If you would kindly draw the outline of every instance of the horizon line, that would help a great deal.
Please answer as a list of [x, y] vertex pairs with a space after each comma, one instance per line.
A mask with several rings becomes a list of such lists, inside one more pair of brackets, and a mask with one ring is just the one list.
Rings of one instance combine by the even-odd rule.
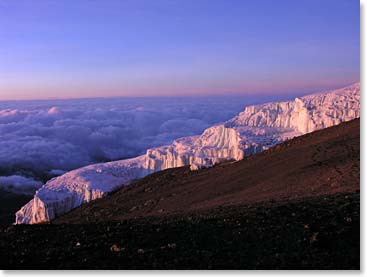
[[349, 82], [347, 84], [340, 86], [328, 86], [324, 88], [317, 87], [310, 89], [301, 89], [292, 91], [282, 92], [277, 90], [270, 92], [271, 91], [253, 92], [233, 92], [229, 93], [223, 92], [223, 94], [206, 94], [202, 93], [190, 94], [189, 95], [182, 93], [177, 94], [173, 95], [135, 95], [137, 96], [120, 95], [80, 97], [54, 97], [42, 98], [44, 97], [36, 98], [7, 98], [1, 99], [0, 97], [0, 102], [6, 102], [39, 101], [78, 100], [106, 99], [120, 99], [124, 98], [128, 99], [137, 98], [188, 98], [216, 97], [236, 97], [257, 96], [261, 96], [265, 97], [270, 96], [297, 96], [295, 95], [304, 96], [310, 94], [329, 91], [330, 90], [341, 89], [352, 85], [360, 82], [360, 80], [357, 81]]

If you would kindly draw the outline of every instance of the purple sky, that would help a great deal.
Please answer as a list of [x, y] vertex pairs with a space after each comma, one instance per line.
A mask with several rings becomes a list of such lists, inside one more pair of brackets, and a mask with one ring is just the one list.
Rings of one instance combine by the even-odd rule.
[[256, 93], [280, 95], [315, 91], [321, 89], [341, 87], [359, 80], [359, 1], [345, 0], [266, 0], [262, 1], [248, 0], [120, 0], [89, 1], [83, 0], [39, 0], [35, 1], [19, 0], [0, 0], [0, 99], [56, 98], [114, 96], [215, 95]]

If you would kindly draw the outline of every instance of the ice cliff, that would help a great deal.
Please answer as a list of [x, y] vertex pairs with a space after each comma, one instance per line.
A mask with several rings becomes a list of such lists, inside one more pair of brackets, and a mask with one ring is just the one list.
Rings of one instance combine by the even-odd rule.
[[348, 87], [328, 92], [314, 94], [298, 98], [293, 101], [279, 102], [246, 107], [239, 115], [222, 124], [207, 128], [202, 135], [182, 138], [176, 140], [170, 145], [147, 150], [145, 155], [132, 159], [93, 165], [72, 171], [49, 181], [40, 189], [36, 193], [33, 199], [16, 213], [16, 224], [31, 224], [49, 221], [85, 203], [104, 196], [110, 192], [137, 179], [157, 171], [175, 167], [190, 166], [192, 170], [208, 167], [220, 162], [228, 160], [241, 160], [246, 156], [260, 152], [280, 142], [303, 134], [351, 120], [360, 116], [360, 84], [356, 83]]
[[360, 111], [360, 84], [357, 83], [346, 88], [335, 90], [330, 92], [314, 94], [299, 98], [292, 101], [273, 103], [247, 107], [244, 111], [234, 118], [228, 121], [228, 126], [248, 126], [265, 127], [288, 128], [298, 131], [303, 134], [331, 126], [359, 117]]
[[77, 207], [84, 203], [100, 198], [122, 185], [127, 185], [132, 181], [144, 177], [151, 172], [144, 167], [145, 163], [145, 155], [136, 158], [108, 163], [98, 164], [87, 166], [67, 173], [51, 180], [35, 193], [34, 198], [16, 213], [16, 224], [20, 223], [31, 224], [48, 221]]

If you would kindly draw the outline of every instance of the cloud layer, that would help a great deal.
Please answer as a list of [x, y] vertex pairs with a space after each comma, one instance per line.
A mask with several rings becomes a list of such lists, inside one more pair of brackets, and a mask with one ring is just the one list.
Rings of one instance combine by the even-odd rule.
[[0, 176], [0, 189], [10, 192], [19, 193], [29, 195], [33, 195], [34, 191], [38, 189], [42, 186], [42, 182], [40, 182], [30, 178], [26, 178], [22, 176], [14, 175], [10, 176]]
[[0, 102], [0, 175], [22, 175], [38, 178], [43, 177], [48, 178], [54, 175], [92, 163], [121, 159], [141, 155], [149, 148], [171, 143], [174, 139], [185, 136], [199, 134], [209, 126], [227, 120], [242, 110], [247, 103], [243, 97], [213, 97], [211, 98], [147, 98], [60, 100], [38, 101], [18, 101]]

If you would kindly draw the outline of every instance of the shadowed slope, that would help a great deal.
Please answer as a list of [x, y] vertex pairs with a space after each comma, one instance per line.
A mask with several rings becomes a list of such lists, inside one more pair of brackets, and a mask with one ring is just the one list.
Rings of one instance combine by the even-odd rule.
[[352, 194], [339, 194], [309, 198], [298, 201], [292, 201], [278, 205], [269, 203], [253, 207], [245, 207], [239, 206], [217, 209], [200, 214], [188, 214], [184, 216], [153, 218], [149, 217], [118, 222], [102, 222], [97, 224], [57, 225], [49, 224], [43, 225], [0, 227], [0, 268], [5, 269], [160, 269], [315, 269], [359, 269], [359, 193]]

